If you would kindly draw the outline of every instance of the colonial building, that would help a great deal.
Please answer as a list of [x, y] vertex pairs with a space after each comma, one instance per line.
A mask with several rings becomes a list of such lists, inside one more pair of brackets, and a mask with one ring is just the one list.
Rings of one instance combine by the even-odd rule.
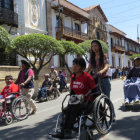
[[[49, 3], [47, 4], [51, 6], [52, 10], [49, 7], [47, 13], [48, 14], [50, 18], [50, 14], [52, 15], [49, 21], [48, 26], [48, 31], [51, 31], [52, 28], [52, 32], [48, 33], [51, 35], [55, 38], [59, 40], [66, 40], [73, 41], [78, 44], [78, 43], [91, 39], [99, 39], [104, 41], [107, 42], [107, 36], [105, 23], [108, 21], [100, 6], [99, 5], [90, 7], [83, 9], [82, 9], [75, 5], [71, 3], [66, 0], [52, 0], [50, 5]], [[54, 59], [54, 65], [58, 67], [61, 66], [61, 57], [57, 56], [55, 56]], [[64, 58], [68, 60], [68, 64], [71, 68], [72, 65], [72, 62], [73, 56], [69, 55]], [[52, 25], [51, 23], [52, 20]]]
[[[1, 26], [7, 30], [11, 35], [13, 35], [17, 34], [18, 22], [18, 16], [15, 6], [15, 2], [12, 0], [0, 0], [0, 26]], [[0, 60], [0, 65], [16, 65], [16, 54], [9, 55], [5, 54], [3, 49], [0, 50], [1, 51]]]
[[106, 22], [108, 22], [108, 20], [100, 6], [101, 5], [93, 5], [93, 6], [83, 9], [89, 13], [90, 22], [88, 23], [90, 23], [89, 32], [89, 38], [92, 39], [97, 39], [101, 40], [105, 42], [107, 42], [107, 37], [106, 26]]
[[[44, 0], [4, 0], [0, 0], [0, 22], [1, 26], [5, 28], [12, 36], [12, 37], [16, 37], [16, 36], [28, 34], [35, 33], [47, 34], [46, 23], [46, 1]], [[7, 55], [4, 54], [0, 56], [0, 65], [18, 65], [20, 61], [21, 57], [16, 55], [17, 54]]]
[[[65, 0], [59, 0], [61, 1], [55, 0], [53, 0], [51, 3], [51, 9], [52, 7], [51, 13], [47, 13], [50, 14], [52, 14], [52, 26], [51, 24], [52, 30], [52, 36], [57, 39], [60, 40], [64, 40], [73, 41], [77, 44], [86, 40], [89, 40], [89, 14], [84, 10], [80, 8]], [[63, 59], [67, 59], [69, 67], [73, 66], [72, 65], [73, 56], [69, 55], [67, 56], [64, 57], [66, 58], [61, 58], [61, 56], [55, 56], [54, 59], [54, 65], [58, 67], [63, 67]], [[60, 14], [60, 6], [63, 10]], [[49, 29], [49, 24], [48, 27]]]
[[128, 58], [133, 54], [140, 53], [140, 44], [135, 41], [133, 41], [133, 40], [126, 37], [126, 34], [118, 29], [111, 25], [107, 25], [107, 34], [108, 38], [109, 54], [109, 64], [112, 66], [117, 68], [117, 67], [121, 68], [126, 67], [131, 67], [132, 65], [132, 63], [130, 59]]

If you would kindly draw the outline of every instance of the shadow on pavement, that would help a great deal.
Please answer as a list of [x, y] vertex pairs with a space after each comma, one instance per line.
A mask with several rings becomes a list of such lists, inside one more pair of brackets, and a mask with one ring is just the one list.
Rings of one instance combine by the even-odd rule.
[[48, 133], [52, 131], [55, 127], [56, 121], [56, 117], [57, 119], [58, 114], [55, 115], [51, 117], [51, 118], [39, 123], [35, 124], [35, 126], [31, 128], [28, 127], [30, 127], [29, 124], [27, 129], [27, 125], [22, 127], [22, 126], [15, 127], [9, 128], [2, 130], [0, 130], [0, 140], [27, 140], [25, 139], [30, 140], [50, 140], [49, 136], [48, 138]]
[[[132, 140], [139, 140], [140, 138], [140, 116], [133, 116], [131, 117], [126, 117], [120, 120], [117, 120], [115, 124], [113, 125], [112, 132], [115, 138], [115, 136], [124, 137]], [[118, 137], [116, 138], [119, 139]]]
[[[57, 113], [50, 118], [42, 122], [37, 123], [34, 127], [28, 128], [31, 126], [18, 126], [10, 128], [4, 129], [5, 130], [0, 130], [0, 140], [27, 140], [25, 139], [34, 140], [51, 140], [51, 138], [47, 135], [55, 128], [56, 120], [56, 119], [58, 115]], [[118, 136], [117, 138], [118, 140], [118, 137], [124, 137], [129, 139], [138, 140], [139, 140], [140, 136], [140, 116], [133, 116], [131, 117], [126, 117], [120, 120], [117, 120], [114, 124], [111, 130], [111, 132], [113, 135], [113, 137]], [[102, 136], [97, 133], [97, 134], [94, 135], [94, 140], [99, 140]], [[105, 136], [105, 140], [106, 138], [108, 136]]]

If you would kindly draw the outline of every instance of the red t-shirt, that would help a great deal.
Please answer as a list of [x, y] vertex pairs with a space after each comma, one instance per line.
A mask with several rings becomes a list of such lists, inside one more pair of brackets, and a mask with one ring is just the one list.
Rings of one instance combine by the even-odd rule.
[[93, 77], [89, 74], [85, 72], [83, 72], [83, 74], [79, 76], [75, 77], [75, 78], [73, 81], [71, 78], [71, 85], [70, 86], [73, 91], [77, 94], [85, 94], [91, 89], [95, 89], [96, 87], [95, 81], [94, 81]]
[[18, 86], [16, 84], [12, 83], [11, 85], [8, 85], [4, 87], [0, 94], [1, 95], [3, 95], [3, 97], [7, 97], [10, 96], [6, 94], [8, 93], [12, 93], [20, 91], [19, 90]]

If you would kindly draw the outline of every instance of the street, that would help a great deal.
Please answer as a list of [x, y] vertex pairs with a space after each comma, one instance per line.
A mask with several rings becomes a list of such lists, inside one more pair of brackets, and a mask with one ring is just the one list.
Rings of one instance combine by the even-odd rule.
[[[38, 110], [36, 114], [31, 116], [27, 119], [19, 122], [15, 122], [11, 125], [5, 126], [4, 125], [0, 126], [0, 140], [26, 140], [24, 139], [33, 140], [50, 140], [49, 136], [48, 138], [48, 133], [52, 130], [54, 129], [56, 121], [57, 116], [61, 110], [61, 103], [66, 94], [65, 91], [58, 99], [46, 102], [41, 103], [37, 103]], [[94, 137], [94, 140], [139, 140], [140, 138], [140, 132], [139, 134], [140, 126], [140, 110], [139, 112], [135, 111], [128, 111], [126, 112], [122, 110], [122, 104], [124, 99], [123, 94], [123, 81], [121, 80], [115, 80], [111, 82], [112, 88], [111, 94], [111, 98], [114, 104], [115, 109], [117, 118], [116, 122], [114, 123], [110, 133], [103, 137], [96, 133]]]

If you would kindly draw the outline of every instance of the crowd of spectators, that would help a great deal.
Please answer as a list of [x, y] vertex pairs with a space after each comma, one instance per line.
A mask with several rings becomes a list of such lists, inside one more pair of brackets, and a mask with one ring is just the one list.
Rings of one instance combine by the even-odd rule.
[[130, 67], [128, 67], [118, 68], [120, 67], [116, 68], [111, 66], [108, 70], [108, 74], [110, 78], [110, 80], [118, 78], [122, 78], [122, 79], [127, 76], [128, 73], [130, 69]]

